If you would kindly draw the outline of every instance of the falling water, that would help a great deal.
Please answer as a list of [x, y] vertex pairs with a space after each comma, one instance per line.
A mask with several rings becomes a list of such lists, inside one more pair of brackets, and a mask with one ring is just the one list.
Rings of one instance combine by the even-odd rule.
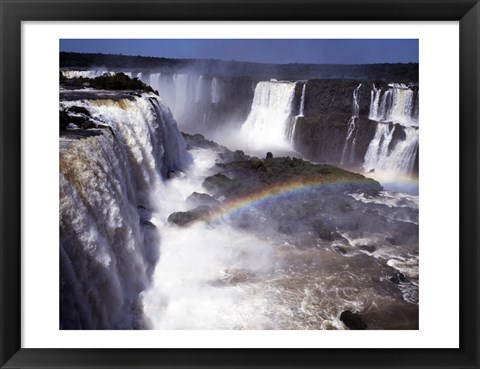
[[[414, 127], [406, 127], [385, 123], [378, 123], [374, 137], [370, 143], [365, 156], [363, 167], [366, 172], [374, 170], [375, 172], [411, 174], [413, 169], [418, 149], [418, 128]], [[404, 135], [404, 140], [400, 139], [394, 143], [394, 136], [395, 130], [401, 130]]]
[[300, 102], [299, 117], [303, 117], [304, 115], [305, 96], [305, 94], [306, 86], [307, 82], [305, 82], [302, 89], [301, 101]]
[[292, 104], [295, 94], [296, 82], [288, 82], [264, 81], [257, 84], [251, 109], [246, 121], [242, 125], [241, 132], [247, 142], [256, 148], [277, 147], [290, 148], [290, 144], [287, 139], [289, 123], [291, 123], [292, 113]]
[[418, 93], [416, 93], [405, 85], [401, 84], [389, 84], [390, 88], [382, 94], [382, 90], [376, 88], [374, 84], [371, 93], [371, 99], [369, 119], [381, 122], [389, 122], [400, 123], [404, 125], [418, 125], [418, 112], [416, 112], [416, 108], [418, 105]]
[[219, 102], [220, 100], [219, 82], [217, 78], [215, 77], [212, 78], [211, 87], [211, 100], [212, 104], [215, 104]]
[[66, 111], [74, 106], [86, 109], [92, 121], [109, 129], [88, 130], [88, 137], [79, 140], [75, 130], [68, 132], [61, 137], [60, 172], [60, 298], [61, 302], [60, 323], [62, 329], [129, 329], [142, 327], [142, 313], [138, 306], [139, 293], [147, 288], [158, 256], [159, 235], [152, 217], [156, 210], [156, 198], [161, 197], [163, 181], [169, 171], [182, 170], [190, 160], [184, 142], [168, 109], [152, 94], [143, 96], [117, 99], [61, 101], [61, 109]]
[[346, 164], [354, 160], [356, 139], [355, 141], [354, 133], [356, 126], [356, 122], [359, 116], [359, 111], [358, 94], [362, 85], [361, 82], [353, 92], [353, 101], [352, 106], [353, 114], [348, 123], [347, 134], [342, 154], [341, 164]]

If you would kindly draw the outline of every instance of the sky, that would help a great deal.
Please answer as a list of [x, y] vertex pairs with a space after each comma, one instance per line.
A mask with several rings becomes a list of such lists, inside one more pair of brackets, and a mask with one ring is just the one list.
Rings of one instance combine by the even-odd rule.
[[290, 63], [341, 64], [401, 63], [418, 62], [419, 58], [418, 39], [413, 39], [60, 39], [60, 51], [150, 56], [154, 57], [216, 59], [285, 64]]

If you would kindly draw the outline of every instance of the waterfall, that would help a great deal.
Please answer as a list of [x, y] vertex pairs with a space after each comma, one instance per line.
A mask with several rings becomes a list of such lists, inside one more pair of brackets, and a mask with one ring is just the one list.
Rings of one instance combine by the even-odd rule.
[[113, 75], [114, 74], [118, 72], [122, 72], [123, 73], [131, 78], [133, 76], [132, 72], [122, 71], [124, 70], [118, 71], [109, 71], [105, 69], [100, 69], [96, 70], [87, 70], [81, 71], [69, 70], [65, 70], [61, 71], [62, 75], [66, 78], [94, 78], [99, 77], [105, 74]]
[[369, 171], [395, 173], [400, 173], [408, 175], [412, 173], [418, 150], [418, 93], [405, 84], [391, 83], [385, 92], [373, 85], [371, 96], [369, 119], [377, 121], [377, 125], [375, 134], [369, 145], [364, 158], [363, 169]]
[[151, 73], [148, 79], [143, 77], [143, 82], [147, 83], [155, 90], [156, 90], [172, 111], [174, 118], [178, 121], [182, 121], [183, 116], [190, 113], [193, 105], [203, 100], [204, 96], [207, 92], [203, 75], [199, 75], [180, 73], [175, 74], [157, 73]]
[[296, 82], [263, 81], [258, 83], [255, 89], [251, 110], [246, 120], [242, 125], [241, 132], [247, 142], [258, 149], [262, 149], [266, 147], [279, 147], [290, 148], [290, 144], [287, 137], [289, 128], [291, 128], [292, 108], [295, 92]]
[[389, 122], [400, 123], [404, 125], [418, 125], [418, 94], [407, 86], [403, 84], [389, 84], [389, 89], [382, 94], [382, 90], [376, 88], [374, 84], [371, 93], [371, 99], [369, 119], [381, 122]]
[[211, 87], [211, 103], [214, 104], [218, 103], [220, 100], [219, 83], [217, 78], [215, 77], [212, 78]]
[[196, 83], [195, 94], [195, 103], [197, 103], [202, 100], [203, 94], [203, 88], [202, 90], [203, 84], [203, 75], [200, 75]]
[[375, 84], [373, 84], [373, 87], [371, 91], [371, 101], [370, 108], [369, 119], [373, 120], [377, 120], [378, 114], [379, 103], [381, 92], [383, 90], [375, 88]]
[[387, 123], [378, 123], [374, 137], [370, 143], [365, 156], [363, 168], [366, 172], [373, 171], [378, 172], [411, 174], [414, 166], [415, 159], [417, 155], [418, 147], [418, 128], [414, 127], [404, 127], [399, 124], [395, 125]]
[[304, 115], [305, 93], [307, 81], [303, 84], [299, 110], [299, 114], [291, 119], [287, 126], [286, 130], [286, 134], [287, 140], [290, 144], [291, 148], [295, 146], [295, 141], [294, 143], [296, 125], [297, 125], [299, 118], [305, 117], [304, 116]]
[[88, 111], [89, 118], [95, 123], [110, 128], [81, 131], [85, 138], [78, 139], [74, 130], [61, 136], [60, 168], [60, 328], [65, 329], [129, 329], [142, 327], [141, 310], [138, 306], [139, 293], [149, 286], [151, 274], [158, 259], [159, 247], [159, 235], [153, 216], [158, 199], [162, 195], [163, 182], [169, 171], [181, 170], [191, 161], [185, 144], [167, 107], [152, 94], [144, 94], [140, 97], [112, 99], [61, 101], [61, 109], [67, 111], [75, 107]]
[[304, 115], [304, 110], [305, 98], [305, 94], [306, 86], [307, 82], [305, 82], [302, 89], [301, 101], [300, 102], [299, 117], [303, 117]]
[[356, 122], [359, 116], [359, 111], [358, 94], [362, 85], [361, 83], [354, 89], [353, 93], [352, 112], [353, 114], [348, 123], [347, 134], [342, 154], [341, 164], [346, 164], [354, 160], [355, 152], [355, 145], [356, 141], [354, 135], [356, 127]]

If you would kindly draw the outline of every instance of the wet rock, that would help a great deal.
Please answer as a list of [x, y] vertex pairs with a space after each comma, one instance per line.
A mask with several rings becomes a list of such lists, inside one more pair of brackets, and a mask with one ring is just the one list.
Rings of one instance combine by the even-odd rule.
[[359, 314], [358, 314], [347, 310], [342, 312], [340, 316], [340, 320], [344, 323], [345, 326], [351, 330], [365, 330], [367, 329], [367, 325], [364, 321]]
[[376, 247], [373, 245], [361, 245], [360, 247], [359, 245], [359, 249], [365, 251], [369, 253], [372, 253], [376, 251]]
[[73, 106], [68, 109], [71, 112], [79, 114], [83, 114], [87, 116], [91, 116], [90, 112], [85, 108], [83, 107], [77, 106]]
[[141, 225], [147, 228], [151, 229], [155, 229], [157, 228], [151, 221], [147, 220], [142, 220], [141, 218], [140, 223]]
[[404, 283], [408, 283], [410, 282], [403, 273], [397, 272], [396, 272], [394, 276], [390, 277], [389, 280], [396, 284]]
[[312, 223], [312, 227], [314, 232], [317, 237], [325, 241], [332, 241], [336, 239], [338, 235], [335, 230], [335, 226], [332, 224], [324, 220], [319, 219], [321, 220], [317, 220]]
[[393, 238], [386, 238], [385, 240], [391, 244], [394, 245], [396, 245], [396, 240]]
[[220, 173], [217, 174], [206, 178], [203, 183], [203, 187], [209, 191], [216, 193], [220, 192], [223, 193], [227, 190], [227, 188], [231, 186], [233, 182], [233, 180], [232, 180], [226, 176]]
[[203, 193], [194, 192], [186, 199], [186, 203], [191, 206], [198, 206], [202, 205], [213, 206], [217, 206], [221, 203], [220, 202], [211, 196], [207, 194]]
[[234, 152], [233, 159], [236, 161], [240, 161], [245, 159], [245, 155], [243, 151], [241, 150], [237, 150]]
[[346, 252], [345, 248], [339, 246], [335, 246], [334, 245], [333, 250], [336, 252], [342, 255], [343, 255], [347, 254], [347, 250]]
[[186, 227], [195, 221], [199, 220], [210, 213], [211, 209], [209, 206], [203, 205], [192, 210], [185, 212], [177, 212], [173, 213], [169, 216], [167, 220], [169, 222], [182, 227]]

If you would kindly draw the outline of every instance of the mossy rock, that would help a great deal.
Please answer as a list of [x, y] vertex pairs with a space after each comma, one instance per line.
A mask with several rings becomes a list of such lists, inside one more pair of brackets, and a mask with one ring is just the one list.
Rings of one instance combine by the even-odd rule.
[[220, 173], [218, 173], [214, 175], [206, 178], [203, 183], [203, 187], [207, 190], [212, 192], [213, 193], [225, 192], [233, 183], [234, 181], [226, 176]]
[[175, 212], [171, 214], [168, 218], [168, 222], [182, 227], [186, 227], [190, 225], [194, 222], [201, 219], [205, 216], [209, 214], [211, 210], [211, 207], [204, 205], [199, 206], [192, 210], [184, 212]]

